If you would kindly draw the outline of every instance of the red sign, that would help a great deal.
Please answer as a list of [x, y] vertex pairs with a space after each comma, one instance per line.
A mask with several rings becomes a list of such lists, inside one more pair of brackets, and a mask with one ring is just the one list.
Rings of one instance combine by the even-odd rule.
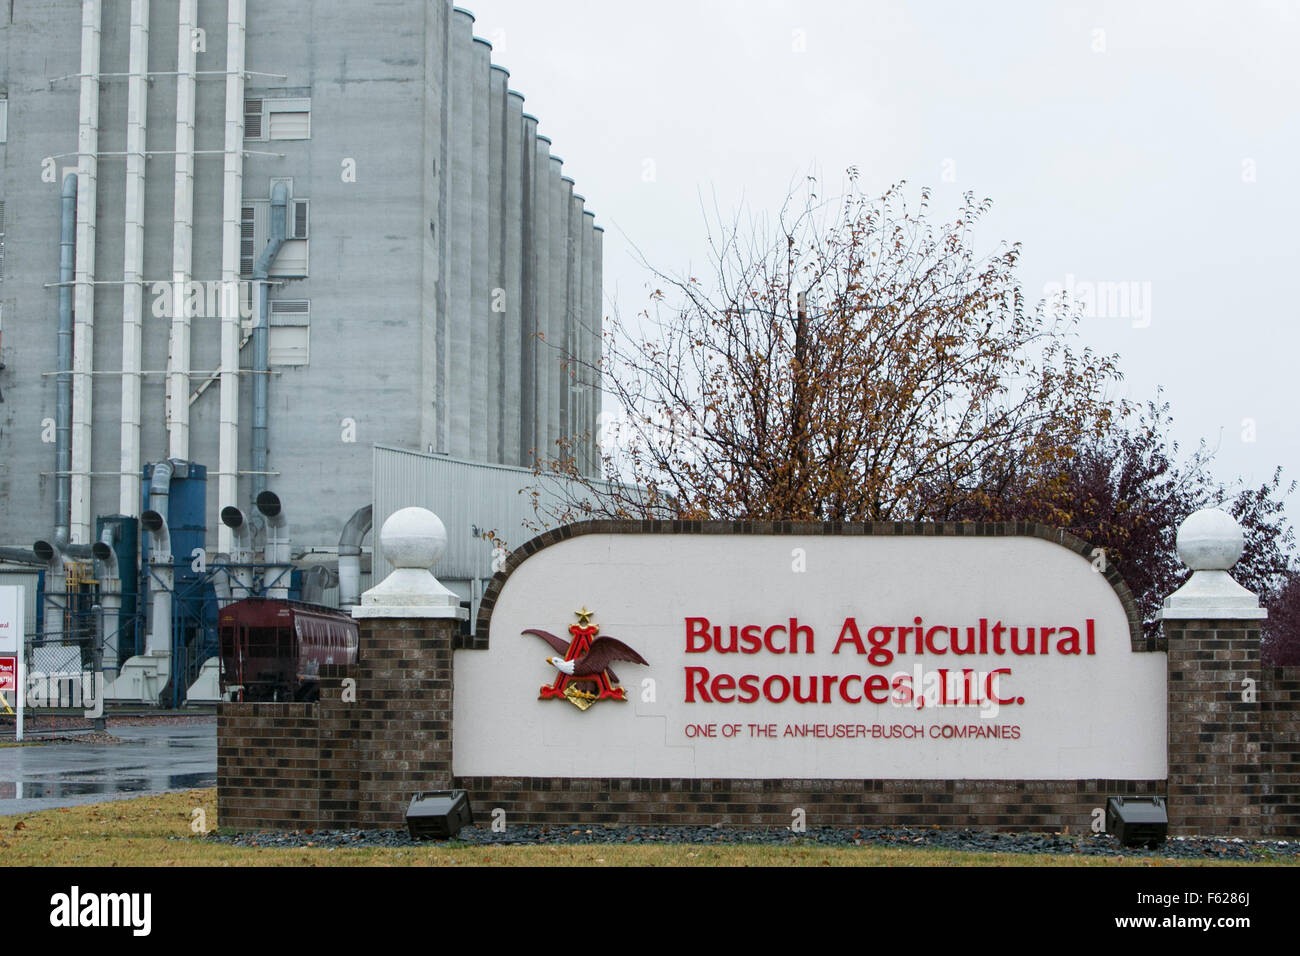
[[13, 698], [11, 695], [16, 693], [17, 686], [16, 657], [12, 656], [0, 656], [0, 694], [4, 694], [12, 703]]

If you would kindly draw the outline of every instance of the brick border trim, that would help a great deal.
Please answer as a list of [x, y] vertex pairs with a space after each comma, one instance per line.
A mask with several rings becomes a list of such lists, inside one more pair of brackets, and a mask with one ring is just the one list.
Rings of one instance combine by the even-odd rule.
[[[805, 535], [976, 537], [1030, 537], [1049, 541], [1090, 560], [1095, 549], [1092, 545], [1069, 532], [1032, 522], [879, 522], [711, 521], [648, 520], [644, 521], [593, 520], [564, 525], [538, 535], [510, 553], [503, 570], [494, 575], [481, 600], [473, 637], [459, 636], [454, 643], [454, 649], [487, 650], [492, 610], [509, 576], [526, 560], [546, 548], [573, 537], [597, 534]], [[1115, 566], [1109, 564], [1102, 574], [1120, 599], [1129, 623], [1132, 652], [1154, 652], [1164, 650], [1163, 641], [1144, 636], [1141, 616], [1132, 593]]]
[[790, 827], [793, 809], [804, 809], [808, 826], [868, 827], [889, 826], [975, 827], [1053, 832], [1067, 826], [1085, 833], [1109, 796], [1165, 796], [1166, 780], [1088, 779], [1069, 780], [765, 779], [657, 778], [560, 778], [456, 776], [454, 785], [469, 792], [476, 819], [486, 819], [495, 808], [504, 809], [508, 825], [590, 826], [594, 824], [667, 826], [686, 825]]

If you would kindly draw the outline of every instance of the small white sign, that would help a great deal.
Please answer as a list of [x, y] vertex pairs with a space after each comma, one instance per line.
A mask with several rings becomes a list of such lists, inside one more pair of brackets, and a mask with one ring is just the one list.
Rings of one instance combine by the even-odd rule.
[[25, 616], [25, 589], [20, 586], [0, 586], [0, 655], [13, 658], [12, 677], [15, 699], [9, 702], [16, 710], [16, 741], [24, 740], [24, 694], [20, 692], [26, 680], [23, 657]]
[[20, 645], [24, 623], [24, 588], [16, 586], [0, 586], [0, 654], [16, 654]]

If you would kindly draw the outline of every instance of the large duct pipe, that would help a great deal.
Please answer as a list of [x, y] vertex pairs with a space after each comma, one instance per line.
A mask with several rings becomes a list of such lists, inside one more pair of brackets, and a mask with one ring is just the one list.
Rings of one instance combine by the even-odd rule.
[[81, 58], [79, 107], [77, 219], [75, 261], [73, 364], [70, 477], [70, 541], [86, 544], [91, 536], [91, 496], [94, 351], [94, 326], [98, 147], [102, 0], [82, 0]]
[[258, 309], [253, 334], [254, 363], [253, 368], [252, 483], [254, 502], [259, 501], [265, 490], [268, 467], [268, 435], [269, 321], [269, 270], [286, 239], [286, 212], [288, 201], [288, 191], [285, 183], [277, 183], [272, 192], [268, 244], [254, 264], [253, 277], [258, 284]]
[[168, 523], [170, 483], [174, 472], [174, 465], [170, 460], [155, 463], [151, 475], [149, 502], [151, 507], [141, 515], [141, 524], [150, 535], [150, 573], [149, 578], [151, 602], [150, 617], [150, 630], [145, 649], [146, 654], [170, 652], [172, 641], [172, 594], [174, 586], [173, 561]]
[[62, 542], [39, 540], [33, 545], [33, 552], [37, 560], [45, 564], [44, 595], [45, 599], [44, 622], [44, 637], [47, 642], [58, 643], [62, 640], [65, 608], [54, 597], [55, 593], [66, 596], [66, 581], [65, 560], [62, 548]]
[[361, 587], [361, 569], [360, 565], [361, 545], [366, 536], [372, 530], [373, 514], [373, 505], [367, 505], [355, 512], [347, 523], [340, 538], [338, 551], [339, 603], [341, 608], [349, 608], [360, 603]]
[[[231, 577], [225, 574], [214, 574], [212, 580], [214, 592], [219, 609], [227, 607], [234, 600]], [[214, 557], [214, 564], [219, 567], [226, 565], [230, 562], [230, 555], [225, 553], [216, 553]]]
[[24, 564], [43, 564], [46, 562], [37, 557], [34, 551], [7, 547], [0, 547], [0, 561]]
[[220, 511], [223, 528], [227, 529], [233, 543], [229, 553], [229, 561], [233, 566], [232, 571], [234, 579], [232, 594], [234, 600], [242, 600], [253, 596], [253, 574], [251, 566], [254, 558], [251, 533], [248, 522], [242, 510], [233, 505], [225, 507]]
[[56, 539], [65, 542], [69, 539], [70, 515], [71, 428], [73, 349], [73, 287], [77, 222], [77, 176], [69, 173], [62, 185], [58, 303], [56, 419], [56, 496], [54, 522]]
[[118, 525], [105, 525], [100, 538], [92, 547], [92, 554], [96, 563], [96, 575], [100, 588], [100, 601], [106, 620], [111, 622], [111, 631], [102, 635], [103, 643], [101, 661], [101, 669], [116, 671], [118, 667], [121, 635], [120, 611], [122, 598], [122, 590], [117, 555], [113, 548], [118, 532]]
[[280, 500], [274, 492], [264, 491], [257, 496], [256, 507], [265, 519], [267, 528], [264, 557], [264, 563], [270, 566], [264, 571], [265, 597], [287, 601], [292, 570], [289, 528], [283, 512]]
[[318, 565], [303, 570], [302, 574], [301, 595], [304, 602], [315, 604], [323, 604], [324, 592], [336, 579], [327, 568]]
[[127, 103], [126, 161], [122, 311], [121, 462], [119, 481], [119, 515], [137, 516], [140, 512], [142, 337], [144, 239], [148, 75], [149, 0], [132, 0], [129, 48], [129, 71]]
[[[240, 256], [243, 165], [246, 0], [228, 0], [225, 112], [225, 142], [222, 239], [222, 272], [218, 464], [218, 509], [235, 506], [239, 498], [239, 417], [240, 389], [239, 376], [241, 331], [240, 302]], [[232, 553], [236, 546], [229, 525], [222, 524], [218, 537], [218, 550]]]

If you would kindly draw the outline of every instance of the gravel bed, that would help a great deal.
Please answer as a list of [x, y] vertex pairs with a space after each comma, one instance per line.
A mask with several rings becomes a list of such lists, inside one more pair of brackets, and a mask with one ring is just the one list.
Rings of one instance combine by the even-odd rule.
[[[1125, 848], [1107, 834], [1011, 833], [964, 829], [858, 828], [810, 828], [802, 834], [779, 828], [754, 829], [699, 826], [653, 827], [625, 827], [603, 826], [575, 829], [560, 827], [513, 827], [494, 833], [488, 825], [463, 828], [454, 842], [422, 841], [427, 845], [476, 846], [658, 844], [726, 845], [924, 847], [974, 852], [985, 852], [1253, 861], [1300, 857], [1300, 841], [1247, 841], [1236, 839], [1172, 838], [1155, 850]], [[256, 832], [237, 834], [208, 834], [209, 841], [245, 847], [281, 848], [402, 847], [422, 845], [403, 830], [370, 831], [354, 830], [319, 831], [305, 830], [288, 832]]]

